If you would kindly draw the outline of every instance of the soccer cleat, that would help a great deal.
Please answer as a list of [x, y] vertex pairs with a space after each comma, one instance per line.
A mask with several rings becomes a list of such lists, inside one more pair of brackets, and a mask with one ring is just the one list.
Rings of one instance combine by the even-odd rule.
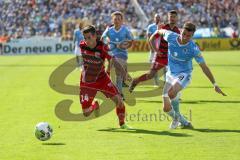
[[120, 126], [121, 129], [132, 130], [134, 129], [132, 127], [127, 125], [128, 124], [124, 124]]
[[180, 125], [181, 129], [194, 129], [193, 124], [192, 126], [191, 122], [186, 123], [188, 124], [181, 125], [183, 124]]
[[134, 89], [137, 85], [137, 84], [136, 80], [133, 80], [130, 85], [129, 88], [129, 92], [132, 93]]
[[94, 101], [93, 105], [93, 109], [95, 117], [99, 117], [100, 113], [100, 109], [98, 101]]
[[171, 123], [169, 127], [171, 129], [176, 129], [180, 124], [180, 122], [179, 121], [174, 119]]

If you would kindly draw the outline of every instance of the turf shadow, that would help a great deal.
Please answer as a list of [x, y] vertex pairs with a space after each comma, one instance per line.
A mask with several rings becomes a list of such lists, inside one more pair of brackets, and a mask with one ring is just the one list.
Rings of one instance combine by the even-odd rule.
[[[229, 103], [236, 104], [240, 103], [240, 101], [225, 101], [221, 100], [223, 101], [215, 100], [203, 100], [189, 101], [185, 101], [183, 100], [179, 103], [184, 104], [199, 104], [214, 103], [225, 103], [223, 104]], [[162, 100], [137, 100], [137, 102], [150, 103], [162, 103]]]
[[127, 133], [142, 134], [160, 135], [170, 136], [177, 137], [190, 137], [193, 135], [190, 135], [182, 133], [175, 133], [167, 131], [156, 131], [150, 130], [140, 129], [124, 130], [117, 128], [110, 128], [106, 129], [101, 129], [96, 131], [112, 132], [118, 132]]
[[240, 133], [240, 130], [234, 130], [228, 129], [230, 130], [226, 129], [216, 129], [202, 128], [195, 128], [191, 130], [200, 132], [209, 133]]
[[58, 146], [63, 145], [67, 145], [64, 143], [56, 143], [52, 142], [54, 143], [44, 142], [46, 143], [42, 143], [42, 145], [50, 145], [57, 146], [60, 145]]

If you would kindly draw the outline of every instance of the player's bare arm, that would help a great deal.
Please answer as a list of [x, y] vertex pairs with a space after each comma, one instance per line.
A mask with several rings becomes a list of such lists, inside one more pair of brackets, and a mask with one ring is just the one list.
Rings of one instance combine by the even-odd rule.
[[158, 54], [162, 54], [156, 46], [155, 43], [155, 39], [156, 41], [155, 35], [160, 34], [158, 35], [163, 36], [166, 30], [160, 29], [161, 30], [157, 30], [154, 34], [153, 33], [149, 40], [149, 43], [154, 52]]
[[214, 86], [215, 91], [218, 93], [224, 95], [222, 96], [226, 96], [226, 95], [220, 88], [217, 84], [213, 75], [211, 71], [205, 62], [204, 63], [200, 63], [199, 65], [201, 68], [203, 72], [211, 82]]
[[155, 35], [159, 33], [157, 31], [153, 34], [152, 34], [150, 38], [148, 43], [150, 44], [150, 48], [156, 53], [157, 53], [161, 54], [158, 49], [156, 45], [155, 44]]
[[153, 50], [151, 43], [150, 45], [150, 39], [151, 35], [149, 33], [147, 36], [147, 42], [150, 48], [151, 52], [154, 52], [154, 48]]
[[125, 41], [117, 45], [117, 48], [123, 49], [127, 49], [131, 47], [133, 43], [133, 40], [125, 40]]

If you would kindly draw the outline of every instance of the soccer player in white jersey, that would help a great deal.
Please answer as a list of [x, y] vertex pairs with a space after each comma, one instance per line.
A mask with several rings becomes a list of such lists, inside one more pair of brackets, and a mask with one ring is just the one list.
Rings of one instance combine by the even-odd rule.
[[[213, 75], [211, 71], [207, 65], [196, 43], [191, 40], [196, 29], [196, 26], [190, 22], [186, 22], [183, 27], [183, 29], [180, 34], [174, 33], [174, 32], [162, 29], [157, 31], [168, 43], [168, 70], [166, 76], [166, 82], [164, 86], [163, 95], [163, 108], [164, 112], [168, 113], [174, 120], [170, 126], [171, 129], [177, 128], [182, 117], [178, 114], [172, 109], [171, 101], [178, 100], [178, 95], [180, 91], [188, 86], [190, 82], [193, 68], [192, 63], [192, 59], [194, 58], [201, 68], [203, 72], [211, 82], [216, 92], [226, 96], [217, 84]], [[190, 122], [186, 121], [185, 123], [181, 124], [183, 128], [194, 128]]]

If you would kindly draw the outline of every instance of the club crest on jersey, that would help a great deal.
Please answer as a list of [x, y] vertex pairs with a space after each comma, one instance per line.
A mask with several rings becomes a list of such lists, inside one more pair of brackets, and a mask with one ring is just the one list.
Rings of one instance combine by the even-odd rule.
[[95, 52], [95, 57], [99, 58], [100, 56], [100, 52]]
[[187, 48], [184, 48], [183, 51], [185, 54], [188, 54], [189, 52]]
[[173, 55], [175, 57], [177, 57], [178, 53], [176, 52], [174, 52]]

